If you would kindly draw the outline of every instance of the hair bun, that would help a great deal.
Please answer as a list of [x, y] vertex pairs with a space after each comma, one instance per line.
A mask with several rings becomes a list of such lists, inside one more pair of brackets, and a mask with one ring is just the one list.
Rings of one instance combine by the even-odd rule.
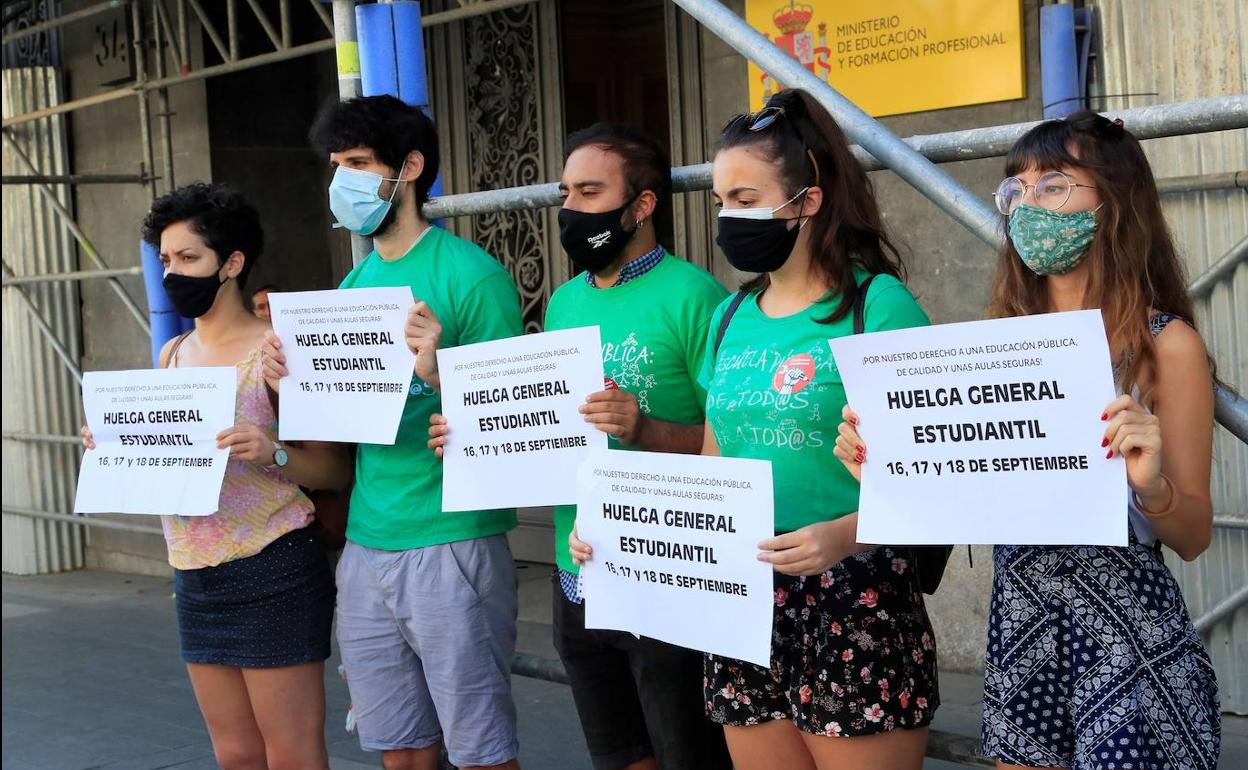
[[783, 108], [788, 112], [806, 114], [805, 103], [799, 90], [793, 89], [784, 89], [770, 96], [766, 103], [765, 107], [776, 107]]

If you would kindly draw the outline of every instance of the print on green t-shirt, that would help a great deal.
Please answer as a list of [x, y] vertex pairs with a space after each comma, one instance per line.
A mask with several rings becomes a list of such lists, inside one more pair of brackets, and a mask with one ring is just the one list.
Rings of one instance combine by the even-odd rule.
[[[622, 389], [636, 395], [642, 415], [680, 424], [701, 424], [706, 393], [696, 379], [703, 359], [710, 316], [727, 292], [709, 273], [677, 257], [667, 256], [656, 266], [638, 278], [619, 286], [599, 289], [589, 285], [583, 273], [557, 289], [548, 304], [545, 329], [552, 330], [598, 325], [601, 330], [606, 387]], [[559, 567], [570, 572], [578, 572], [568, 553], [567, 543], [576, 517], [576, 506], [558, 506], [555, 510], [555, 554]], [[629, 449], [611, 437], [608, 444], [614, 449]]]
[[[515, 509], [441, 513], [442, 461], [427, 447], [429, 416], [441, 411], [439, 394], [414, 374], [394, 445], [358, 444], [355, 481], [348, 515], [347, 538], [360, 545], [383, 550], [403, 550], [504, 533], [516, 527]], [[443, 326], [439, 346], [446, 348], [521, 335], [522, 329], [518, 291], [509, 273], [484, 250], [438, 227], [430, 227], [411, 249], [398, 260], [385, 261], [374, 251], [344, 278], [339, 288], [410, 286], [414, 297], [427, 302]]]
[[[841, 300], [838, 293], [796, 314], [780, 318], [770, 318], [760, 311], [757, 292], [746, 298], [732, 317], [716, 357], [711, 335], [700, 380], [708, 392], [706, 415], [722, 455], [772, 461], [776, 532], [788, 532], [816, 522], [833, 520], [857, 510], [858, 485], [832, 452], [847, 397], [827, 340], [853, 333], [852, 313], [828, 325], [815, 320], [830, 316]], [[869, 288], [865, 308], [865, 332], [929, 325], [929, 320], [906, 287], [892, 276], [878, 275]], [[709, 334], [714, 335], [727, 306], [727, 300], [714, 312]], [[868, 275], [859, 272], [859, 283]]]

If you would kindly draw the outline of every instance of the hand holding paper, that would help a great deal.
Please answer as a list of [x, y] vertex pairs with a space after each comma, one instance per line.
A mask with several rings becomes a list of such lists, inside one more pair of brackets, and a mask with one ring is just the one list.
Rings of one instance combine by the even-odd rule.
[[607, 436], [585, 420], [579, 409], [590, 394], [601, 390], [604, 379], [600, 332], [596, 326], [548, 332], [437, 350], [444, 422], [440, 430], [431, 424], [429, 447], [444, 452], [443, 507], [445, 511], [486, 510], [506, 507], [569, 504], [576, 500], [576, 468], [589, 449], [606, 446]]
[[82, 432], [85, 447], [75, 502], [75, 513], [122, 513], [202, 516], [215, 514], [230, 450], [218, 447], [217, 436], [234, 424], [237, 374], [235, 367], [190, 367], [186, 368], [86, 373], [83, 379], [83, 402], [87, 420]]
[[442, 328], [437, 316], [429, 305], [423, 301], [416, 301], [408, 311], [405, 329], [406, 344], [415, 356], [415, 372], [421, 379], [436, 391], [440, 391], [440, 384], [436, 354], [440, 341]]
[[[1100, 446], [1107, 426], [1095, 418], [1115, 396], [1108, 347], [1100, 311], [1091, 310], [1001, 319], [859, 335], [829, 340], [850, 401], [861, 422], [841, 424], [835, 453], [850, 470], [862, 473], [857, 539], [866, 542], [905, 544], [971, 544], [1125, 545], [1127, 540], [1127, 489], [1122, 463]], [[1145, 427], [1134, 412], [1119, 421], [1143, 440]], [[1144, 484], [1151, 477], [1150, 460], [1141, 456], [1138, 476]]]
[[403, 338], [405, 320], [412, 305], [411, 290], [405, 287], [376, 288], [269, 294], [273, 331], [263, 347], [265, 382], [280, 385], [279, 435], [282, 440], [312, 440], [351, 443], [394, 444], [412, 382], [415, 357]]

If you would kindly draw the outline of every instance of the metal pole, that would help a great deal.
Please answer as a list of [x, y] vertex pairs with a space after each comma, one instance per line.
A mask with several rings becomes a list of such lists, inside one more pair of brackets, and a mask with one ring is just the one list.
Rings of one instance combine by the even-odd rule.
[[[73, 235], [88, 258], [101, 269], [110, 269], [93, 245], [77, 224], [73, 217], [49, 185], [34, 185], [48, 201], [59, 216], [63, 224]], [[107, 279], [110, 286], [117, 294], [123, 303], [146, 333], [150, 336], [151, 332], [150, 324], [135, 302], [116, 278]], [[39, 171], [13, 138], [6, 131], [1, 134], [21, 163], [30, 170], [32, 174], [39, 175]]]
[[[286, 46], [282, 43], [288, 32], [288, 20], [284, 11], [282, 20], [283, 28], [282, 36], [280, 36], [258, 3], [258, 0], [246, 0], [254, 15], [276, 50], [281, 50]], [[283, 1], [283, 8], [286, 6]]]
[[280, 48], [283, 49], [290, 47], [292, 37], [290, 12], [289, 5], [289, 0], [279, 0], [279, 13], [280, 35], [281, 43]]
[[[1146, 139], [1236, 129], [1248, 127], [1248, 94], [1172, 103], [1160, 106], [1102, 113], [1111, 118], [1122, 118], [1138, 139]], [[1040, 121], [1029, 122], [910, 137], [903, 141], [935, 163], [953, 162], [1005, 155], [1016, 141]], [[552, 193], [554, 185], [543, 184], [442, 197], [430, 202], [425, 209], [425, 217], [438, 218], [559, 205], [562, 199]], [[711, 163], [673, 168], [673, 189], [677, 192], [691, 192], [709, 189], [711, 185]], [[868, 172], [884, 168], [867, 151], [855, 145], [851, 149]]]
[[1216, 261], [1203, 273], [1191, 282], [1188, 288], [1189, 293], [1193, 299], [1202, 299], [1209, 294], [1217, 283], [1234, 272], [1237, 266], [1248, 258], [1248, 235], [1233, 246], [1220, 258]]
[[[1107, 119], [1122, 119], [1125, 128], [1140, 140], [1236, 129], [1248, 127], [1248, 93], [1127, 109], [1101, 112]], [[1041, 120], [936, 134], [915, 136], [905, 142], [934, 162], [940, 163], [991, 157], [1005, 156], [1016, 141]], [[868, 170], [875, 170], [881, 166], [868, 166]]]
[[236, 0], [227, 0], [226, 6], [227, 14], [227, 32], [228, 40], [229, 62], [238, 62], [238, 40]]
[[[136, 86], [138, 106], [141, 150], [144, 164], [142, 172], [147, 175], [153, 175], [155, 166], [150, 120], [150, 105], [148, 92], [143, 87], [147, 80], [145, 28], [143, 22], [142, 5], [136, 3], [132, 8], [132, 18], [133, 36], [132, 47], [137, 81]], [[154, 179], [148, 184], [150, 196], [154, 199], [158, 191]]]
[[1248, 602], [1248, 586], [1242, 586], [1232, 594], [1220, 602], [1199, 618], [1194, 621], [1194, 625], [1197, 631], [1203, 634], [1207, 633], [1214, 625], [1230, 615], [1241, 606]]
[[677, 5], [728, 44], [781, 82], [806, 89], [829, 111], [848, 136], [957, 221], [989, 245], [999, 248], [1004, 239], [1001, 215], [983, 198], [973, 194], [845, 97], [805, 68], [800, 62], [780, 49], [733, 12], [714, 0], [674, 0]]
[[59, 28], [67, 24], [128, 5], [133, 0], [109, 0], [80, 10], [61, 15], [47, 21], [32, 25], [3, 36], [0, 40], [0, 44], [7, 45], [11, 42], [44, 32]]
[[1233, 390], [1219, 385], [1215, 385], [1215, 420], [1241, 441], [1248, 444], [1248, 400]]
[[324, 9], [322, 0], [309, 0], [314, 10], [330, 34], [333, 35], [334, 31], [334, 23], [329, 13]]
[[98, 518], [91, 518], [81, 515], [71, 515], [55, 513], [24, 507], [4, 505], [2, 509], [3, 513], [84, 526], [155, 535], [162, 535], [162, 530], [158, 528]]
[[426, 17], [422, 17], [422, 27], [426, 27], [470, 18], [492, 12], [533, 3], [538, 0], [476, 0], [478, 1], [460, 8], [431, 14]]
[[186, 75], [190, 70], [190, 66], [192, 59], [192, 53], [189, 40], [189, 22], [186, 4], [186, 0], [174, 0], [177, 4], [177, 15], [179, 48], [183, 53], [183, 67], [180, 74]]
[[[160, 123], [164, 182], [166, 191], [171, 191], [175, 188], [173, 150], [172, 121], [167, 88], [156, 89]], [[155, 44], [156, 74], [158, 79], [162, 79], [166, 76], [164, 41], [164, 30], [160, 23], [160, 4], [157, 0], [153, 3], [156, 10], [153, 16], [152, 21]], [[169, 47], [174, 48], [174, 42], [170, 36]]]
[[[334, 30], [334, 42], [337, 58], [339, 100], [346, 100], [361, 96], [360, 66], [356, 25], [355, 0], [334, 0], [332, 7]], [[358, 265], [372, 250], [371, 239], [352, 232], [350, 238], [353, 265]]]
[[[222, 53], [225, 63], [197, 70], [184, 72], [177, 76], [147, 81], [145, 85], [134, 84], [91, 96], [5, 118], [1, 125], [6, 128], [57, 114], [61, 114], [134, 96], [135, 92], [141, 88], [147, 90], [179, 85], [219, 75], [234, 73], [335, 49], [335, 40], [329, 39], [316, 41], [235, 61], [228, 61], [226, 45], [210, 24], [204, 24], [204, 30]], [[497, 8], [480, 3], [471, 7], [472, 13], [450, 19], [441, 18], [441, 13], [422, 18], [422, 26], [427, 27], [472, 16], [482, 15]], [[196, 6], [199, 0], [184, 0]], [[351, 2], [354, 0], [335, 0], [335, 2]]]
[[16, 441], [38, 443], [64, 444], [81, 445], [81, 436], [76, 436], [36, 433], [21, 431], [4, 431], [2, 435], [3, 439]]
[[1156, 180], [1156, 187], [1160, 195], [1236, 189], [1248, 189], [1248, 169], [1234, 172], [1165, 178]]
[[3, 287], [18, 286], [51, 283], [138, 276], [142, 274], [142, 267], [136, 267], [102, 270], [87, 270], [27, 276], [4, 276], [2, 282]]
[[[73, 377], [81, 384], [82, 376], [81, 371], [71, 355], [58, 338], [54, 331], [23, 287], [15, 286], [14, 290], [49, 344]], [[7, 263], [2, 262], [4, 278], [13, 277], [14, 273]]]
[[[175, 65], [179, 73], [185, 74], [189, 68], [186, 64], [187, 59], [168, 13], [162, 0], [154, 0], [155, 15], [169, 43], [169, 47], [173, 55]], [[160, 72], [163, 79], [163, 68]]]
[[134, 175], [116, 174], [62, 174], [60, 175], [5, 175], [0, 178], [0, 184], [9, 185], [60, 184], [76, 185], [93, 184], [139, 184], [144, 185], [150, 183], [150, 177], [143, 174]]
[[[208, 36], [222, 59], [228, 63], [232, 62], [230, 50], [222, 39], [198, 0], [185, 0], [199, 19], [203, 30]], [[183, 49], [188, 51], [188, 64], [190, 60], [189, 49]]]

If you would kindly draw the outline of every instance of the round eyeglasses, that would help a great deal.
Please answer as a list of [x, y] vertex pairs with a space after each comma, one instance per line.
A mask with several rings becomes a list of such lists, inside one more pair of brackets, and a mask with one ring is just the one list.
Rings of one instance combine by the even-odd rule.
[[993, 196], [999, 212], [1007, 216], [1022, 203], [1029, 188], [1033, 190], [1035, 204], [1045, 209], [1056, 210], [1061, 208], [1069, 201], [1073, 188], [1080, 187], [1097, 190], [1095, 186], [1076, 183], [1063, 172], [1055, 171], [1042, 175], [1034, 185], [1027, 184], [1017, 177], [1008, 177], [1002, 180]]

